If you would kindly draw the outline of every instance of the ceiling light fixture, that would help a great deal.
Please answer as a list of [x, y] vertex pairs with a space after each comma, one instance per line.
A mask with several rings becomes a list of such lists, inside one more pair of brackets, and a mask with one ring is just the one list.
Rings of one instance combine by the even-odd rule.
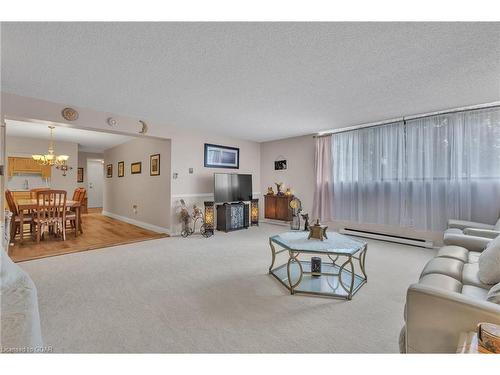
[[51, 125], [47, 127], [50, 129], [50, 140], [49, 144], [48, 153], [44, 155], [38, 154], [33, 154], [31, 157], [41, 165], [45, 165], [56, 166], [57, 169], [61, 169], [63, 172], [63, 176], [66, 176], [67, 169], [72, 169], [72, 167], [68, 167], [67, 164], [69, 157], [68, 155], [56, 155], [55, 150], [53, 136], [53, 132], [54, 126]]

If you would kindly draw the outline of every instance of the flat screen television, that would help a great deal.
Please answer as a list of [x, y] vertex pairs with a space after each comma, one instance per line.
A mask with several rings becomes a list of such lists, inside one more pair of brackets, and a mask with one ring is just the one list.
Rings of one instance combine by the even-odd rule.
[[250, 201], [252, 198], [252, 174], [240, 174], [218, 173], [214, 173], [214, 199], [216, 203], [243, 201]]

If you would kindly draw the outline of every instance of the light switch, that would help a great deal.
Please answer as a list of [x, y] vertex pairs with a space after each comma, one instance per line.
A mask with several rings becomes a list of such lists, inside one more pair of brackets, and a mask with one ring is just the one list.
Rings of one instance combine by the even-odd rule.
[[189, 168], [189, 174], [193, 174], [193, 170], [194, 172], [193, 168]]

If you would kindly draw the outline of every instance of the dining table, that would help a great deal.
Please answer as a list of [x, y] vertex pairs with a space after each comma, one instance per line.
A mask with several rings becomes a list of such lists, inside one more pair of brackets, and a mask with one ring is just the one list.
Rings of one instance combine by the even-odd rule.
[[[25, 211], [33, 210], [37, 209], [37, 199], [18, 199], [16, 202], [18, 210], [20, 222], [20, 227], [23, 228], [24, 222], [24, 215]], [[70, 200], [66, 200], [66, 208], [75, 208], [76, 218], [76, 222], [75, 222], [77, 230], [75, 230], [75, 236], [79, 236], [79, 232], [83, 233], [81, 222], [81, 212], [80, 214], [81, 203], [78, 201]], [[20, 242], [23, 243], [23, 230], [21, 229], [20, 232]]]

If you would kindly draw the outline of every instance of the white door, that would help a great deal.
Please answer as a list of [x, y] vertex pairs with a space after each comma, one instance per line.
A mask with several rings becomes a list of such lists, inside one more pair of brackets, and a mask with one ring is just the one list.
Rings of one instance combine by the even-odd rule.
[[87, 160], [87, 174], [88, 208], [99, 208], [103, 206], [103, 190], [104, 168], [101, 160]]

